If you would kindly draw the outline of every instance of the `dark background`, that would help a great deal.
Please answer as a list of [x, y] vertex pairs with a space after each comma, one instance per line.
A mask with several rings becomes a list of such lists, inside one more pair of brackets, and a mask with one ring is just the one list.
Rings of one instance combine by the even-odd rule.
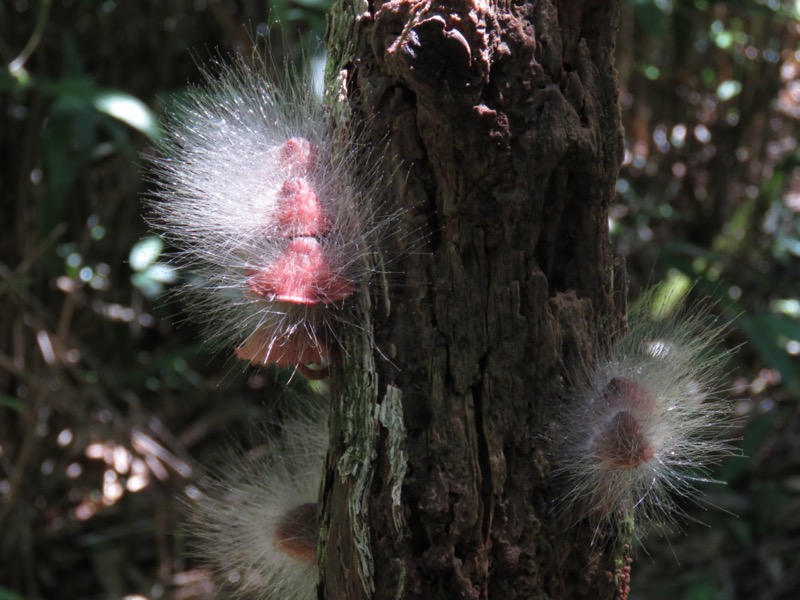
[[[191, 537], [182, 526], [186, 486], [199, 485], [202, 470], [232, 439], [248, 443], [279, 408], [288, 374], [247, 370], [200, 345], [197, 330], [162, 293], [181, 280], [141, 217], [149, 185], [142, 174], [143, 157], [151, 154], [163, 108], [201, 78], [198, 65], [217, 55], [250, 50], [255, 40], [275, 56], [295, 55], [298, 44], [317, 44], [324, 31], [327, 0], [275, 3], [240, 1], [4, 0], [0, 5], [0, 193], [2, 228], [0, 238], [0, 600], [104, 598], [206, 598], [215, 588], [206, 571], [191, 556]], [[617, 51], [627, 152], [610, 221], [615, 254], [627, 260], [632, 295], [661, 280], [678, 289], [694, 284], [693, 294], [710, 297], [722, 318], [732, 320], [729, 348], [743, 345], [730, 361], [726, 395], [734, 403], [743, 458], [726, 460], [715, 476], [728, 484], [707, 486], [705, 503], [685, 507], [693, 516], [666, 537], [646, 536], [633, 568], [636, 598], [794, 598], [800, 596], [800, 460], [798, 400], [800, 377], [800, 157], [796, 137], [800, 105], [800, 33], [793, 2], [625, 1]]]

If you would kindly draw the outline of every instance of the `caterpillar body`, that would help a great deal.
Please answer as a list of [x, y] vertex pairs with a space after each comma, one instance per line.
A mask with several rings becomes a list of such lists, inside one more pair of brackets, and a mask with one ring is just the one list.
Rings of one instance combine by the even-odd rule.
[[702, 305], [686, 306], [683, 300], [662, 297], [662, 291], [657, 286], [630, 309], [628, 330], [615, 344], [596, 353], [593, 366], [584, 366], [574, 375], [565, 416], [559, 420], [560, 436], [557, 446], [561, 468], [557, 471], [567, 490], [562, 504], [565, 513], [612, 525], [612, 530], [635, 523], [638, 533], [648, 525], [657, 527], [687, 516], [675, 499], [680, 497], [697, 498], [699, 483], [712, 481], [711, 468], [734, 451], [727, 434], [731, 428], [730, 403], [718, 397], [724, 365], [729, 353], [718, 348], [726, 326], [711, 322], [710, 310]]
[[321, 102], [308, 81], [290, 73], [277, 83], [270, 82], [261, 59], [253, 67], [240, 57], [231, 64], [217, 63], [216, 73], [205, 72], [203, 84], [192, 88], [167, 119], [160, 157], [151, 162], [157, 186], [151, 221], [177, 249], [177, 259], [192, 275], [185, 289], [191, 314], [206, 325], [206, 338], [218, 348], [233, 347], [238, 358], [262, 365], [295, 366], [306, 376], [317, 379], [327, 375], [332, 349], [338, 339], [337, 324], [349, 320], [345, 303], [371, 275], [370, 257], [383, 223], [378, 217], [384, 183], [363, 144], [332, 136]]
[[318, 574], [316, 559], [317, 527], [317, 501], [328, 443], [326, 414], [327, 406], [321, 403], [317, 406], [304, 406], [282, 423], [280, 436], [267, 439], [259, 448], [260, 452], [240, 452], [224, 461], [224, 470], [207, 482], [201, 495], [195, 498], [190, 511], [193, 537], [198, 540], [197, 554], [220, 574], [228, 587], [238, 594], [263, 600], [309, 600], [316, 597], [315, 590]]

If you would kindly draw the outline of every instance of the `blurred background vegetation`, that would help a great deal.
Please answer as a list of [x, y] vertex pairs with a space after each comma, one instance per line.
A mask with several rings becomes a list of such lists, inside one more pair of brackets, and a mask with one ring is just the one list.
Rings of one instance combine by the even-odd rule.
[[[246, 372], [199, 346], [196, 329], [160, 293], [180, 280], [141, 218], [148, 187], [140, 167], [160, 134], [159, 119], [169, 101], [201, 78], [198, 66], [212, 56], [249, 49], [256, 37], [282, 57], [298, 44], [322, 38], [329, 0], [195, 0], [188, 2], [97, 0], [4, 0], [0, 5], [0, 111], [0, 200], [2, 204], [0, 247], [0, 600], [208, 598], [215, 588], [207, 572], [190, 561], [190, 545], [179, 526], [184, 508], [174, 500], [194, 484], [202, 465], [233, 437], [248, 437], [270, 410], [264, 399], [279, 397], [283, 388], [281, 374]], [[800, 28], [794, 1], [624, 0], [618, 52], [626, 152], [610, 223], [615, 254], [626, 259], [633, 292], [661, 280], [712, 297], [724, 318], [734, 319], [729, 345], [744, 344], [731, 363], [730, 396], [736, 403], [743, 458], [728, 460], [715, 475], [728, 485], [708, 487], [708, 504], [686, 507], [694, 517], [669, 536], [647, 538], [634, 566], [634, 598], [739, 599], [800, 598], [800, 152], [796, 140], [800, 107]]]

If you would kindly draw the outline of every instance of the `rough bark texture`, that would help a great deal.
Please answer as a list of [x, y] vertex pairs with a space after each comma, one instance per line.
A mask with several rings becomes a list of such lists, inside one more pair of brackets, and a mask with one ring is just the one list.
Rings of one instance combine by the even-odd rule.
[[[384, 598], [466, 599], [612, 598], [619, 583], [612, 574], [623, 559], [612, 546], [593, 547], [594, 528], [556, 516], [560, 489], [551, 472], [556, 463], [557, 415], [565, 399], [565, 376], [577, 360], [591, 361], [598, 316], [616, 314], [606, 218], [619, 166], [621, 143], [613, 54], [619, 2], [567, 0], [501, 3], [394, 0], [382, 3], [340, 0], [331, 16], [328, 43], [333, 74], [357, 121], [364, 116], [376, 139], [388, 133], [388, 156], [400, 167], [392, 190], [403, 211], [403, 234], [413, 233], [421, 242], [391, 266], [404, 274], [390, 280], [388, 297], [373, 293], [362, 298], [362, 327], [352, 333], [337, 384], [329, 467], [323, 494], [320, 597], [337, 599]], [[401, 251], [401, 243], [388, 244], [387, 255]]]

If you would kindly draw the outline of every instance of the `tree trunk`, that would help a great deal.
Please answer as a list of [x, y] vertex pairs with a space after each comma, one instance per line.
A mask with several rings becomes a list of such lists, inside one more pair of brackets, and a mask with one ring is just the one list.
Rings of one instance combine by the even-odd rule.
[[[338, 0], [329, 19], [330, 76], [353, 110], [351, 124], [365, 124], [395, 166], [392, 195], [402, 210], [402, 230], [387, 245], [386, 254], [401, 256], [387, 270], [403, 275], [378, 277], [361, 300], [359, 327], [353, 328], [334, 388], [335, 404], [322, 512], [321, 599], [396, 598], [452, 599], [610, 598], [624, 593], [624, 551], [609, 544], [592, 544], [597, 532], [589, 521], [575, 522], [557, 508], [563, 490], [552, 472], [558, 465], [558, 416], [565, 401], [566, 377], [582, 361], [591, 363], [598, 317], [622, 318], [623, 309], [616, 307], [606, 218], [620, 162], [621, 136], [614, 55], [619, 2], [575, 0], [488, 3], [464, 0], [446, 2]], [[403, 236], [421, 239], [412, 251], [402, 253]]]

